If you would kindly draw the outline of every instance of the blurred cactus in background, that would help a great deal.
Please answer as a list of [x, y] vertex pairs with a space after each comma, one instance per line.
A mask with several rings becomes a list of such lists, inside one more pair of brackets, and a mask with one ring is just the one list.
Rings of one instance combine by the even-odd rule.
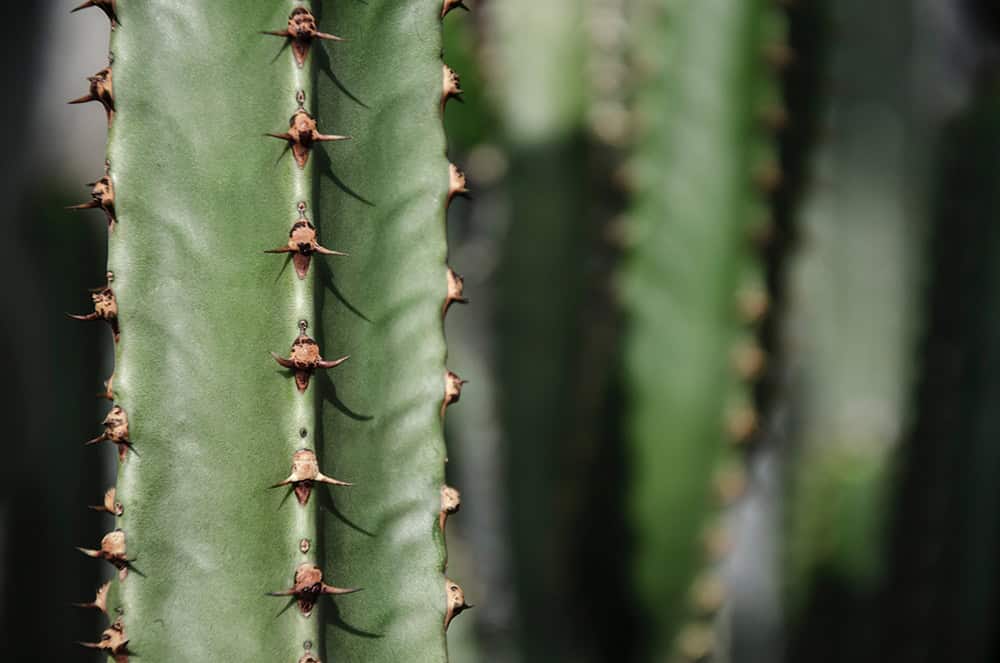
[[628, 327], [623, 368], [627, 398], [625, 429], [632, 448], [631, 509], [636, 541], [634, 581], [647, 629], [643, 660], [667, 660], [673, 652], [687, 659], [703, 659], [717, 649], [712, 619], [725, 603], [725, 584], [720, 568], [731, 542], [720, 510], [742, 497], [746, 482], [739, 445], [751, 442], [759, 423], [751, 385], [763, 372], [766, 358], [755, 333], [770, 303], [759, 245], [773, 223], [769, 195], [781, 182], [774, 135], [786, 122], [778, 75], [789, 59], [782, 16], [766, 1], [697, 0], [689, 2], [638, 2], [636, 27], [637, 60], [644, 76], [639, 87], [637, 149], [633, 165], [636, 191], [628, 236], [632, 249], [624, 266], [623, 286]]

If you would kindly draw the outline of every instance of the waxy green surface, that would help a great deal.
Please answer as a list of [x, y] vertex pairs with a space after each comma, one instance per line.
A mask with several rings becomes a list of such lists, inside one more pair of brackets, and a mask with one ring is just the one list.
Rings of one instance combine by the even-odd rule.
[[[445, 661], [443, 545], [435, 526], [445, 455], [440, 418], [445, 352], [440, 313], [446, 290], [444, 215], [448, 171], [438, 105], [441, 86], [439, 1], [313, 2], [320, 29], [351, 41], [315, 43], [306, 67], [299, 69], [281, 39], [258, 32], [284, 29], [294, 3], [225, 0], [197, 3], [121, 0], [112, 44], [117, 110], [108, 147], [120, 221], [108, 244], [123, 333], [117, 351], [116, 398], [129, 414], [134, 451], [120, 469], [118, 488], [125, 510], [117, 524], [125, 531], [135, 571], [114, 587], [110, 608], [121, 608], [131, 648], [144, 663], [203, 661], [298, 661], [307, 646], [325, 661]], [[286, 354], [303, 318], [328, 360], [350, 353], [350, 361], [335, 370], [318, 372], [304, 396], [268, 353]], [[314, 256], [308, 279], [300, 282], [286, 256], [262, 252], [283, 245], [303, 200], [325, 246], [351, 253], [350, 258]], [[286, 131], [300, 89], [324, 133], [351, 134], [353, 141], [319, 144], [301, 171], [282, 142], [262, 135]], [[320, 564], [330, 585], [365, 588], [362, 593], [323, 599], [307, 619], [288, 600], [264, 595], [291, 587], [295, 568], [306, 560]], [[288, 476], [294, 450], [315, 448], [323, 473], [357, 484], [350, 488], [316, 487], [306, 508], [287, 489], [266, 488]], [[312, 541], [308, 553], [299, 552], [302, 538]]]

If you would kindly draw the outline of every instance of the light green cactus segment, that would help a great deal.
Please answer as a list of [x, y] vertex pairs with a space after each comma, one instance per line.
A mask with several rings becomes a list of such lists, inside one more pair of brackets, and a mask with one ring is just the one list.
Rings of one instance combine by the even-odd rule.
[[578, 129], [584, 113], [586, 93], [585, 70], [587, 40], [585, 36], [587, 3], [573, 0], [554, 0], [546, 2], [535, 2], [531, 0], [506, 0], [490, 7], [494, 24], [495, 63], [499, 68], [499, 105], [506, 130], [512, 140], [523, 145], [545, 143], [565, 138]]
[[[906, 430], [919, 329], [926, 213], [910, 202], [908, 176], [919, 170], [927, 152], [921, 146], [911, 150], [905, 138], [913, 117], [905, 73], [909, 47], [905, 29], [887, 39], [867, 4], [855, 1], [830, 5], [843, 38], [831, 58], [832, 75], [839, 83], [832, 87], [825, 120], [831, 137], [818, 151], [813, 168], [815, 183], [805, 197], [800, 214], [800, 241], [790, 266], [784, 339], [794, 371], [790, 385], [798, 413], [795, 450], [788, 471], [787, 565], [791, 615], [804, 606], [821, 573], [832, 574], [854, 592], [872, 591], [880, 575], [888, 529], [885, 517], [896, 447]], [[879, 20], [908, 25], [909, 3], [895, 2], [878, 7]]]
[[[120, 610], [136, 660], [182, 662], [210, 660], [298, 661], [307, 648], [325, 661], [445, 661], [443, 543], [435, 528], [445, 454], [439, 417], [445, 354], [440, 315], [445, 289], [443, 206], [448, 184], [438, 105], [441, 86], [439, 3], [435, 0], [406, 3], [312, 3], [321, 30], [350, 38], [350, 43], [316, 42], [305, 67], [299, 68], [282, 40], [259, 31], [283, 29], [296, 2], [248, 3], [229, 0], [187, 4], [150, 0], [117, 3], [121, 24], [112, 37], [117, 111], [108, 146], [119, 222], [108, 243], [122, 331], [114, 385], [116, 402], [127, 411], [134, 448], [119, 470], [118, 490], [125, 512], [119, 519], [135, 569], [114, 584], [110, 608]], [[353, 355], [343, 367], [317, 373], [304, 396], [268, 352], [286, 356], [303, 319], [327, 359]], [[307, 280], [299, 280], [287, 257], [262, 253], [285, 244], [301, 200], [327, 247], [351, 252], [351, 258], [314, 256]], [[318, 144], [301, 170], [283, 142], [262, 135], [285, 132], [301, 90], [323, 133], [353, 134], [355, 141]], [[264, 595], [292, 587], [295, 568], [304, 561], [319, 564], [329, 585], [365, 588], [363, 593], [322, 599], [307, 618], [288, 599]], [[323, 473], [359, 484], [352, 489], [318, 485], [304, 508], [287, 489], [267, 489], [289, 475], [294, 450], [315, 448]]]
[[667, 656], [682, 622], [692, 613], [688, 599], [694, 578], [705, 566], [701, 535], [718, 514], [713, 482], [717, 471], [739, 464], [725, 431], [725, 419], [734, 407], [752, 403], [748, 386], [733, 368], [733, 350], [753, 332], [737, 301], [749, 292], [763, 293], [763, 270], [748, 235], [767, 203], [754, 183], [762, 164], [773, 157], [772, 140], [760, 123], [760, 101], [774, 96], [773, 72], [764, 58], [765, 46], [783, 43], [780, 18], [767, 1], [675, 0], [669, 3], [640, 2], [635, 13], [637, 61], [646, 75], [637, 100], [638, 128], [634, 166], [635, 187], [630, 254], [623, 269], [622, 287], [628, 325], [624, 359], [624, 377], [628, 407], [626, 431], [632, 450], [632, 520], [636, 533], [636, 589], [644, 611], [649, 614], [652, 643], [646, 656]]
[[[320, 173], [321, 213], [326, 240], [352, 256], [320, 272], [318, 341], [332, 353], [351, 353], [352, 358], [333, 375], [333, 385], [321, 381], [322, 445], [328, 468], [358, 485], [336, 494], [337, 517], [323, 516], [324, 557], [337, 576], [366, 589], [337, 603], [338, 612], [327, 612], [327, 649], [334, 660], [366, 662], [413, 660], [432, 662], [445, 660], [444, 542], [437, 525], [445, 457], [440, 409], [444, 394], [445, 354], [441, 309], [446, 295], [446, 258], [445, 211], [448, 187], [448, 168], [440, 111], [442, 81], [440, 0], [379, 2], [323, 2], [322, 22], [351, 41], [331, 50], [332, 73], [319, 72], [320, 117], [336, 119], [332, 131], [352, 134], [354, 139], [331, 148], [332, 173]], [[446, 20], [465, 20], [460, 10]]]

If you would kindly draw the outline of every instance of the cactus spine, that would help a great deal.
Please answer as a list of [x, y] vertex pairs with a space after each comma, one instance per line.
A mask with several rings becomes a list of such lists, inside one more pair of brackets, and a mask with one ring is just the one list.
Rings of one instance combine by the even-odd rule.
[[[445, 458], [440, 410], [459, 395], [446, 391], [442, 313], [450, 296], [443, 217], [451, 192], [439, 111], [451, 93], [442, 94], [440, 52], [441, 0], [398, 3], [279, 2], [250, 4], [229, 0], [178, 7], [168, 1], [92, 1], [113, 19], [110, 70], [90, 81], [90, 94], [109, 111], [108, 171], [114, 212], [95, 189], [94, 199], [109, 219], [109, 283], [95, 294], [95, 316], [120, 328], [114, 382], [107, 387], [115, 403], [101, 437], [118, 445], [122, 457], [112, 507], [117, 526], [89, 555], [110, 561], [119, 571], [101, 602], [112, 624], [95, 646], [114, 658], [147, 660], [394, 661], [402, 650], [423, 661], [446, 661], [445, 623], [466, 605], [443, 576], [445, 553], [439, 522]], [[351, 258], [333, 258], [323, 242], [350, 251]], [[366, 592], [330, 600], [361, 586]]]
[[766, 312], [768, 299], [759, 258], [750, 237], [768, 219], [768, 194], [781, 179], [767, 117], [781, 112], [774, 67], [784, 61], [783, 18], [767, 1], [677, 0], [664, 9], [661, 3], [640, 3], [637, 16], [637, 59], [648, 76], [637, 103], [639, 133], [634, 164], [635, 192], [630, 239], [633, 248], [624, 268], [624, 296], [629, 325], [625, 349], [625, 375], [630, 413], [627, 426], [635, 472], [631, 501], [638, 540], [635, 579], [642, 610], [649, 615], [649, 648], [643, 658], [699, 660], [713, 652], [714, 640], [711, 617], [726, 599], [717, 564], [729, 545], [718, 524], [720, 508], [741, 496], [746, 482], [738, 445], [751, 439], [758, 425], [750, 385], [763, 369], [764, 357], [754, 337], [754, 328]]

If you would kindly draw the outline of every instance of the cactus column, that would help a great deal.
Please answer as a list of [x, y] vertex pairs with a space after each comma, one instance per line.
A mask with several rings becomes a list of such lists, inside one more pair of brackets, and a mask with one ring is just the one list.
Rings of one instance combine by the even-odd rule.
[[756, 341], [754, 327], [766, 312], [768, 300], [760, 260], [751, 238], [768, 219], [768, 193], [781, 181], [771, 134], [783, 112], [773, 67], [786, 60], [782, 15], [766, 0], [679, 0], [666, 11], [657, 2], [639, 3], [637, 44], [639, 59], [650, 77], [638, 99], [640, 135], [634, 165], [636, 191], [632, 230], [633, 251], [622, 273], [629, 327], [624, 356], [629, 415], [627, 428], [635, 470], [631, 501], [636, 532], [636, 583], [641, 604], [650, 618], [646, 657], [666, 660], [679, 652], [681, 660], [701, 660], [715, 649], [711, 616], [725, 601], [721, 579], [712, 565], [728, 547], [724, 532], [716, 527], [720, 509], [741, 495], [745, 481], [736, 444], [749, 441], [757, 425], [750, 384], [763, 369], [764, 357]]
[[[120, 334], [112, 396], [128, 422], [123, 439], [120, 418], [106, 423], [106, 434], [124, 451], [117, 484], [118, 528], [100, 553], [124, 570], [112, 585], [106, 608], [124, 629], [112, 633], [144, 661], [263, 660], [391, 661], [404, 649], [419, 660], [445, 661], [444, 544], [437, 525], [445, 454], [440, 415], [446, 385], [441, 311], [448, 292], [443, 217], [450, 185], [441, 124], [440, 0], [406, 3], [212, 2], [180, 7], [165, 0], [121, 1], [110, 7], [118, 21], [113, 37], [114, 112], [108, 150], [116, 223], [109, 241], [109, 263]], [[335, 584], [366, 589], [362, 594], [330, 600]], [[326, 476], [352, 481], [352, 488], [322, 486]], [[327, 258], [323, 246], [346, 250], [350, 258]], [[338, 134], [353, 134], [352, 142], [326, 143]], [[348, 353], [353, 359], [335, 370], [325, 371]], [[286, 477], [291, 488], [267, 489]], [[279, 245], [291, 256], [266, 255]], [[351, 40], [333, 44], [333, 33]]]

